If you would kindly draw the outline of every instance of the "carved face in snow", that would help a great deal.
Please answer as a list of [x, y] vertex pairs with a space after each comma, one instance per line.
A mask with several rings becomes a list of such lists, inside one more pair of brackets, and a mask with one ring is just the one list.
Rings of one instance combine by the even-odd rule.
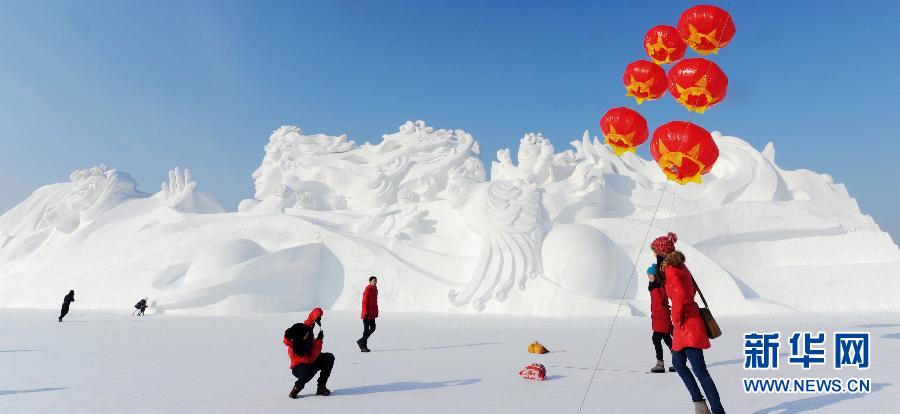
[[281, 187], [282, 179], [282, 175], [280, 167], [277, 162], [268, 162], [268, 153], [266, 158], [257, 170], [253, 171], [252, 178], [254, 179], [255, 193], [254, 198], [261, 200], [267, 196], [275, 193], [275, 190]]

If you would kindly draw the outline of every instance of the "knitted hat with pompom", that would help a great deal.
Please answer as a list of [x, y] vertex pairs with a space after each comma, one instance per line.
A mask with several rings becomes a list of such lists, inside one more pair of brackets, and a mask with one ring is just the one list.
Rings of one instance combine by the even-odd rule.
[[651, 247], [658, 255], [665, 256], [675, 251], [675, 244], [677, 240], [677, 236], [675, 233], [669, 232], [666, 236], [662, 236], [657, 238], [651, 243]]

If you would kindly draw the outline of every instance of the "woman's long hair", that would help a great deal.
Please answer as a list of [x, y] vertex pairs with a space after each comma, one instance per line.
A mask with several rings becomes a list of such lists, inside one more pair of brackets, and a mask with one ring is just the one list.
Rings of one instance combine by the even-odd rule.
[[667, 255], [663, 262], [665, 266], [681, 267], [685, 263], [686, 259], [683, 253], [677, 250]]
[[[285, 337], [291, 341], [291, 347], [295, 355], [303, 356], [308, 355], [312, 348], [313, 340], [312, 329], [302, 323], [297, 323], [285, 331]], [[306, 339], [303, 339], [305, 334]]]
[[656, 268], [655, 267], [656, 272], [655, 276], [657, 281], [662, 285], [666, 284], [665, 283], [665, 274], [663, 269], [665, 257], [657, 254], [656, 257], [657, 261]]

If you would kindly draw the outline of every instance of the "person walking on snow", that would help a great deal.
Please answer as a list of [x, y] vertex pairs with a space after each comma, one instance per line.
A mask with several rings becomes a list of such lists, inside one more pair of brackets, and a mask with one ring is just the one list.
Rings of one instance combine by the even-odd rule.
[[317, 308], [314, 312], [318, 311], [318, 315], [313, 319], [313, 312], [305, 323], [296, 323], [285, 331], [283, 342], [288, 348], [288, 354], [290, 358], [291, 372], [297, 379], [288, 397], [296, 399], [303, 388], [317, 373], [319, 374], [316, 395], [327, 396], [332, 392], [326, 387], [335, 361], [333, 353], [322, 353], [324, 333], [321, 329], [314, 340], [312, 324], [317, 323], [321, 324], [321, 309]]
[[[663, 360], [663, 353], [662, 342], [665, 342], [671, 353], [673, 328], [671, 320], [671, 314], [668, 297], [665, 286], [665, 278], [662, 269], [662, 263], [666, 256], [675, 250], [674, 244], [677, 240], [677, 236], [671, 232], [664, 236], [659, 237], [651, 243], [651, 248], [656, 256], [656, 263], [650, 266], [647, 271], [649, 282], [648, 288], [651, 299], [652, 342], [654, 346], [657, 360], [656, 364], [650, 371], [654, 373], [666, 373], [665, 366]], [[670, 366], [669, 372], [675, 372], [674, 366]]]
[[58, 319], [61, 323], [63, 319], [69, 311], [70, 303], [75, 301], [74, 294], [74, 290], [70, 290], [70, 291], [65, 297], [61, 309], [61, 313]]
[[361, 316], [364, 328], [363, 335], [357, 342], [361, 352], [371, 352], [367, 345], [368, 340], [376, 328], [375, 318], [378, 318], [377, 289], [377, 279], [374, 275], [369, 278], [369, 283], [366, 287], [362, 297], [362, 305]]
[[143, 316], [147, 307], [148, 307], [147, 302], [148, 298], [144, 297], [139, 302], [135, 304], [136, 312], [137, 310], [137, 316]]
[[[685, 256], [679, 251], [674, 251], [665, 258], [663, 265], [666, 289], [672, 304], [671, 314], [674, 328], [672, 345], [673, 353], [673, 363], [693, 399], [696, 414], [709, 414], [711, 409], [713, 414], [725, 414], [717, 388], [706, 366], [703, 350], [711, 347], [705, 324], [700, 314], [700, 309], [694, 298], [697, 291], [696, 284], [691, 273], [685, 265]], [[705, 401], [697, 383], [698, 379], [706, 397]], [[691, 371], [686, 367], [689, 360], [691, 367]]]

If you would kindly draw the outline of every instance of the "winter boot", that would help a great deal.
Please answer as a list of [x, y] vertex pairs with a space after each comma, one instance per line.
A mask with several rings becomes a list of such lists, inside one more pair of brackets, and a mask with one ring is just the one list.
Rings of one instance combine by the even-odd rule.
[[289, 397], [292, 399], [296, 399], [302, 389], [301, 388], [297, 388], [296, 385], [292, 388], [292, 389], [289, 394]]
[[674, 366], [670, 366], [668, 369], [669, 372], [676, 372], [676, 370]]
[[317, 390], [316, 395], [321, 396], [329, 396], [331, 393], [331, 391], [324, 386], [318, 386]]
[[695, 414], [711, 414], [711, 413], [706, 403], [706, 400], [701, 400], [699, 401], [694, 401]]
[[363, 342], [363, 339], [361, 338], [356, 341], [356, 342], [359, 347], [361, 351], [366, 348], [366, 347]]
[[662, 360], [658, 360], [656, 364], [650, 371], [652, 373], [665, 373], [665, 369], [664, 364]]

